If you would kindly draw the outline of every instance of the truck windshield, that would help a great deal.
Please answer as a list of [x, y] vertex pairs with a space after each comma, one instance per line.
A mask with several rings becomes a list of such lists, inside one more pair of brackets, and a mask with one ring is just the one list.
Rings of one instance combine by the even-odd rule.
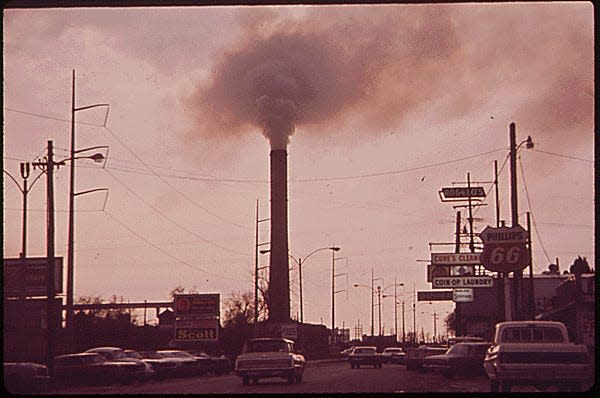
[[512, 328], [507, 328], [503, 331], [502, 340], [508, 342], [564, 342], [563, 335], [560, 329], [553, 327], [514, 327]]

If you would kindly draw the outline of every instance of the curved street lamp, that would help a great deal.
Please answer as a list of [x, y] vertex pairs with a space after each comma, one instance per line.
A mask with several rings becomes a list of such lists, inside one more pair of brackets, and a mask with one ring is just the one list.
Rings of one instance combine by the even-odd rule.
[[[332, 246], [328, 247], [324, 247], [314, 250], [305, 256], [303, 260], [302, 256], [297, 259], [290, 254], [287, 256], [294, 261], [298, 265], [299, 271], [299, 284], [300, 306], [300, 322], [303, 323], [303, 299], [302, 276], [302, 264], [304, 264], [310, 256], [320, 251], [326, 250], [330, 250], [336, 252], [340, 250], [340, 247]], [[270, 252], [270, 249], [259, 250], [261, 254], [265, 254]]]

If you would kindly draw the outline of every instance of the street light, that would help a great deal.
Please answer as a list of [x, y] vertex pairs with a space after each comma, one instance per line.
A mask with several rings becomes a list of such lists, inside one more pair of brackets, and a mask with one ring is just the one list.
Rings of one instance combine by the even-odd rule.
[[[289, 254], [288, 253], [288, 257], [294, 261], [298, 265], [299, 271], [299, 284], [300, 306], [300, 322], [303, 323], [303, 299], [302, 276], [302, 266], [307, 260], [311, 256], [316, 253], [320, 251], [326, 250], [330, 250], [336, 252], [340, 250], [340, 247], [332, 246], [330, 247], [324, 247], [314, 250], [305, 256], [303, 257], [305, 258], [299, 257], [297, 261], [296, 258]], [[270, 249], [259, 250], [261, 254], [265, 254], [270, 252]]]
[[[378, 278], [374, 278], [373, 270], [372, 268], [371, 277], [371, 286], [360, 284], [356, 284], [356, 283], [352, 286], [357, 287], [365, 287], [371, 290], [371, 336], [374, 336], [374, 294], [376, 291], [374, 288], [374, 281], [379, 280], [383, 281], [383, 278], [379, 277]], [[379, 325], [380, 330], [381, 329], [381, 325]]]
[[[394, 278], [394, 284], [388, 286], [383, 289], [382, 292], [389, 288], [393, 286], [394, 288], [394, 324], [395, 329], [394, 329], [396, 336], [398, 335], [397, 314], [397, 303], [398, 305], [397, 296], [397, 286], [404, 286], [404, 283], [398, 283], [396, 282], [396, 278]], [[403, 343], [404, 341], [404, 337], [405, 333], [404, 328], [404, 316], [403, 319]], [[388, 295], [383, 295], [384, 298], [388, 297], [392, 297]], [[396, 339], [397, 341], [397, 336]]]
[[[74, 287], [74, 199], [76, 195], [102, 190], [104, 189], [91, 190], [78, 193], [74, 193], [75, 185], [75, 164], [74, 160], [79, 158], [75, 154], [98, 148], [109, 148], [106, 146], [101, 146], [88, 148], [80, 150], [75, 150], [75, 112], [100, 107], [109, 107], [109, 104], [97, 104], [81, 107], [75, 107], [75, 69], [72, 72], [72, 98], [71, 121], [71, 138], [70, 155], [69, 159], [71, 160], [70, 167], [69, 211], [68, 230], [67, 277], [67, 297], [66, 326], [69, 333], [70, 343], [74, 343], [73, 317], [74, 317], [73, 305]], [[97, 162], [101, 162], [105, 157], [100, 154], [95, 154], [87, 157]], [[108, 110], [107, 112], [105, 122], [108, 117]]]
[[433, 313], [427, 312], [422, 311], [421, 314], [428, 314], [433, 316], [433, 342], [436, 342], [437, 340], [436, 336], [437, 336], [436, 322], [437, 320], [437, 314], [434, 309], [434, 311]]

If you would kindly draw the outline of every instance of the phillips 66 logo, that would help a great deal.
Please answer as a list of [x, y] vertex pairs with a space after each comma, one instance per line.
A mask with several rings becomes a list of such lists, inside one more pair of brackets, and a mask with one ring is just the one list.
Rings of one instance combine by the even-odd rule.
[[528, 232], [518, 224], [516, 227], [501, 227], [497, 228], [487, 227], [479, 234], [484, 244], [481, 260], [484, 267], [490, 271], [501, 272], [512, 272], [521, 270], [530, 263], [529, 251], [526, 245], [528, 238]]

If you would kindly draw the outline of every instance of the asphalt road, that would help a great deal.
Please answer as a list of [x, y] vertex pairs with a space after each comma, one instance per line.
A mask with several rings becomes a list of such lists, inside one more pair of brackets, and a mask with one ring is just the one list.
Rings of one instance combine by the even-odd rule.
[[153, 394], [208, 393], [227, 394], [302, 393], [349, 393], [353, 392], [364, 393], [459, 392], [464, 393], [489, 392], [489, 385], [486, 375], [481, 375], [448, 379], [438, 373], [407, 371], [404, 365], [387, 364], [380, 368], [364, 367], [352, 370], [347, 362], [324, 362], [320, 363], [309, 363], [305, 371], [302, 383], [289, 386], [283, 378], [261, 379], [258, 385], [243, 386], [240, 378], [231, 373], [227, 375], [193, 377], [141, 382], [129, 385], [64, 387], [50, 390], [47, 394]]

